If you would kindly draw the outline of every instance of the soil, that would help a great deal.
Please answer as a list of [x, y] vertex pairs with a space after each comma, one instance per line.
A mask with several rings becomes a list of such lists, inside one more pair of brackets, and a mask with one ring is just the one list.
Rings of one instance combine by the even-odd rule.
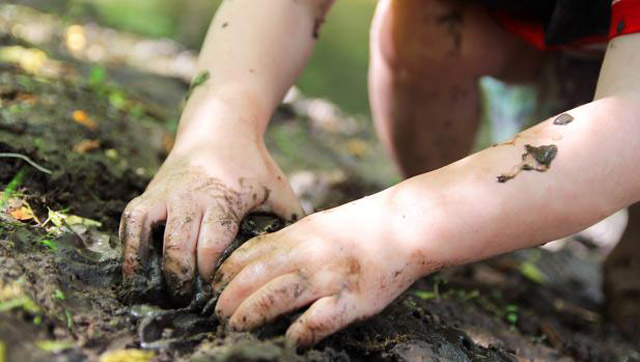
[[[162, 279], [152, 269], [136, 294], [120, 282], [120, 245], [116, 235], [120, 215], [128, 200], [141, 193], [171, 146], [171, 135], [161, 114], [175, 114], [177, 108], [163, 112], [152, 111], [167, 106], [136, 98], [136, 91], [86, 77], [80, 70], [73, 76], [44, 78], [7, 64], [0, 66], [0, 153], [20, 154], [52, 172], [48, 175], [19, 158], [0, 157], [0, 186], [2, 190], [0, 213], [0, 361], [129, 361], [133, 360], [184, 361], [509, 361], [532, 360], [559, 361], [640, 361], [639, 340], [625, 339], [601, 315], [602, 300], [598, 265], [565, 252], [524, 251], [468, 266], [446, 270], [419, 281], [379, 315], [345, 329], [310, 349], [297, 350], [281, 337], [290, 316], [252, 333], [230, 332], [211, 315], [211, 294], [202, 283], [195, 299], [185, 308], [175, 308], [167, 296]], [[334, 197], [317, 198], [313, 206], [319, 209], [372, 192], [377, 186], [358, 177], [348, 163], [338, 162], [348, 177], [331, 185], [327, 192]], [[273, 220], [261, 214], [244, 220], [235, 245], [258, 233], [274, 227]], [[296, 103], [278, 110], [274, 127], [290, 127], [307, 119]], [[278, 128], [272, 132], [267, 144], [278, 144]], [[0, 46], [14, 45], [14, 39], [2, 38]], [[159, 230], [153, 240], [161, 243]]]

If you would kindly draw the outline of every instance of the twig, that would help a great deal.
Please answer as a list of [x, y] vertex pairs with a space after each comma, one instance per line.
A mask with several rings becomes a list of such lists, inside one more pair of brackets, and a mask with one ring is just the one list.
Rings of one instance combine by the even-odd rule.
[[50, 174], [53, 172], [52, 171], [38, 164], [27, 156], [21, 154], [15, 153], [0, 153], [0, 158], [16, 158], [24, 160], [26, 162], [38, 170], [46, 174]]

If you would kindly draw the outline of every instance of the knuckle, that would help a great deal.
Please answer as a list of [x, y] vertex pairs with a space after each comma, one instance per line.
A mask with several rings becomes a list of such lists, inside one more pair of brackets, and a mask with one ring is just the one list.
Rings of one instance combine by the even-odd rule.
[[144, 207], [142, 203], [136, 198], [129, 203], [123, 212], [122, 217], [123, 222], [130, 222], [141, 218], [145, 216], [149, 208]]
[[304, 255], [311, 256], [313, 261], [316, 265], [325, 265], [335, 259], [335, 250], [331, 246], [326, 243], [321, 242], [317, 241], [309, 241], [302, 247]]
[[171, 190], [167, 197], [167, 203], [170, 205], [182, 205], [192, 203], [196, 200], [193, 194], [188, 192], [184, 192], [179, 190]]
[[242, 274], [246, 275], [245, 279], [252, 279], [258, 276], [263, 275], [266, 271], [267, 273], [266, 263], [262, 261], [256, 261], [245, 267], [245, 272]]

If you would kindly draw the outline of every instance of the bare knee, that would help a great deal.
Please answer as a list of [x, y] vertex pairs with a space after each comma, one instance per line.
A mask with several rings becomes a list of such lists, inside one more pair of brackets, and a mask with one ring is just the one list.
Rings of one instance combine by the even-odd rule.
[[450, 77], [476, 79], [481, 76], [496, 74], [505, 66], [510, 46], [499, 46], [513, 40], [498, 26], [483, 7], [458, 0], [384, 0], [380, 3], [372, 30], [372, 51], [389, 70], [395, 80], [400, 82], [425, 81], [433, 77]]
[[479, 100], [478, 79], [483, 75], [501, 76], [526, 45], [502, 29], [489, 14], [487, 9], [467, 1], [453, 0], [380, 0], [372, 28], [371, 43], [370, 92], [372, 109], [378, 133], [384, 146], [394, 159], [403, 173], [408, 176], [440, 167], [467, 154], [471, 148], [479, 119]]

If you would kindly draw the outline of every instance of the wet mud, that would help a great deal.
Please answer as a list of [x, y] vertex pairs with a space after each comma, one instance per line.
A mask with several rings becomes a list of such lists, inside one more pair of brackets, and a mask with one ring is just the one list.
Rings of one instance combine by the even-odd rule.
[[546, 172], [550, 167], [558, 152], [558, 147], [554, 144], [549, 145], [533, 146], [527, 143], [524, 147], [526, 152], [521, 155], [522, 162], [516, 166], [514, 171], [497, 176], [497, 181], [500, 183], [504, 183], [514, 178], [523, 171], [529, 171]]
[[574, 117], [567, 113], [563, 113], [555, 118], [553, 122], [554, 125], [566, 125], [570, 123], [574, 120]]
[[[552, 277], [566, 274], [567, 260], [541, 267], [550, 282], [532, 281], [523, 275], [520, 266], [528, 260], [524, 253], [474, 265], [445, 271], [421, 280], [379, 315], [353, 325], [309, 349], [299, 350], [286, 342], [282, 335], [294, 313], [252, 333], [230, 332], [212, 313], [216, 296], [207, 283], [196, 281], [194, 296], [187, 305], [177, 305], [169, 298], [161, 270], [162, 226], [157, 224], [152, 234], [150, 258], [145, 273], [123, 284], [121, 246], [116, 233], [121, 213], [128, 201], [142, 192], [167, 152], [165, 122], [143, 113], [115, 106], [107, 90], [74, 78], [48, 79], [33, 76], [13, 66], [0, 66], [0, 153], [20, 154], [52, 172], [48, 174], [15, 157], [0, 158], [0, 312], [0, 352], [6, 361], [97, 361], [114, 355], [139, 356], [155, 361], [474, 361], [563, 360], [607, 361], [640, 359], [638, 344], [624, 339], [600, 317], [598, 300], [581, 291], [594, 287], [588, 281], [570, 282]], [[283, 221], [261, 214], [244, 219], [237, 238], [223, 257], [252, 236], [284, 227]], [[342, 201], [357, 196], [363, 190], [352, 184], [339, 190]], [[552, 158], [542, 150], [529, 156], [541, 165], [550, 165]], [[86, 139], [100, 141], [92, 150], [74, 151], [74, 146]], [[80, 109], [87, 117], [72, 117]]]

